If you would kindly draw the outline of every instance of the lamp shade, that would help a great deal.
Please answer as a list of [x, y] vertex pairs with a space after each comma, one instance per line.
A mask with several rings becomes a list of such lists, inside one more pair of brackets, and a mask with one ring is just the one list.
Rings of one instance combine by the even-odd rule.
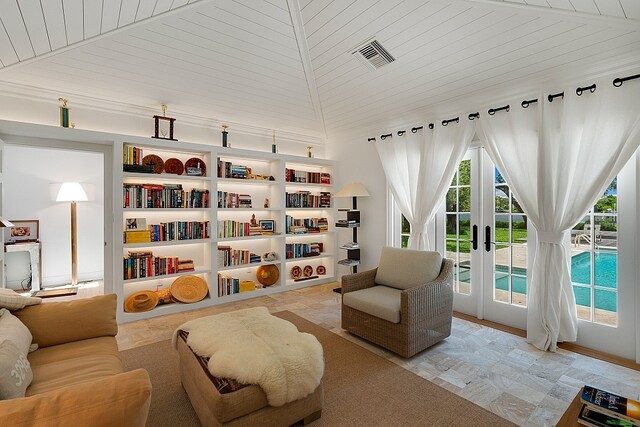
[[87, 196], [83, 188], [80, 183], [74, 182], [65, 182], [61, 187], [57, 195], [56, 200], [58, 202], [87, 201], [88, 200]]
[[335, 192], [334, 197], [363, 197], [370, 196], [370, 194], [362, 184], [357, 182], [353, 182], [355, 183], [350, 183], [345, 186], [336, 193]]

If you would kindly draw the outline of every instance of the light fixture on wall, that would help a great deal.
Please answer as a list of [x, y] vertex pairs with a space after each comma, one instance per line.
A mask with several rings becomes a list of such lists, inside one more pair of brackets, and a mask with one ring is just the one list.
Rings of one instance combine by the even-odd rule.
[[71, 202], [71, 262], [72, 266], [71, 283], [73, 285], [77, 285], [78, 281], [77, 272], [77, 223], [76, 202], [88, 200], [86, 193], [80, 183], [74, 182], [66, 182], [62, 184], [55, 201], [60, 202]]

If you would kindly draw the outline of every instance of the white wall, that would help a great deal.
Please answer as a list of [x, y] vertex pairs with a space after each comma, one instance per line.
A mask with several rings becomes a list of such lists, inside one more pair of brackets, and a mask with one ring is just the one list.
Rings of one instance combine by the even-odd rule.
[[[16, 145], [11, 145], [11, 139], [7, 137], [4, 153], [4, 176], [3, 215], [9, 219], [38, 219], [40, 223], [40, 240], [42, 244], [42, 273], [44, 286], [71, 283], [70, 216], [70, 203], [55, 202], [57, 190], [62, 182], [75, 181], [82, 183], [89, 199], [87, 202], [77, 202], [78, 249], [78, 273], [79, 281], [103, 278], [104, 267], [104, 233], [103, 194], [104, 182], [103, 158], [101, 153], [29, 147]], [[28, 275], [27, 257], [17, 254], [6, 254], [7, 274], [7, 287], [18, 288], [20, 280]]]
[[[347, 138], [332, 140], [327, 149], [327, 156], [338, 161], [336, 177], [336, 191], [346, 184], [352, 182], [361, 182], [372, 196], [358, 198], [358, 207], [361, 212], [361, 226], [358, 232], [358, 238], [361, 250], [361, 265], [358, 271], [363, 271], [377, 267], [381, 249], [386, 244], [387, 214], [387, 188], [386, 179], [376, 149], [367, 139], [367, 134]], [[338, 244], [351, 241], [351, 230], [339, 230]], [[336, 199], [338, 207], [351, 207], [352, 199]], [[350, 270], [343, 266], [338, 266], [338, 275], [350, 274]], [[344, 256], [344, 251], [341, 250], [339, 256]]]

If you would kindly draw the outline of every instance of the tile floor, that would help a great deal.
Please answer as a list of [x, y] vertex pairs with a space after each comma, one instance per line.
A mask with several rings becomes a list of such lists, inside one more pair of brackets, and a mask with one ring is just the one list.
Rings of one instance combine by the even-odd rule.
[[235, 302], [121, 325], [117, 338], [121, 350], [169, 339], [175, 328], [185, 321], [201, 316], [255, 306], [266, 306], [273, 312], [288, 310], [356, 343], [433, 382], [519, 425], [528, 426], [552, 426], [556, 423], [578, 391], [585, 383], [636, 399], [640, 398], [640, 372], [560, 349], [557, 353], [542, 352], [527, 344], [523, 338], [454, 317], [452, 334], [449, 338], [410, 359], [404, 359], [347, 333], [340, 328], [340, 295], [331, 291], [336, 284], [328, 284]]

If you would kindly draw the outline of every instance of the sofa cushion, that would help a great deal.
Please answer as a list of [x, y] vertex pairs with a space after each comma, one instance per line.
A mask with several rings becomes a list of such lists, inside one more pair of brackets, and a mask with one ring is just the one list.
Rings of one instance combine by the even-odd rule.
[[41, 298], [33, 297], [29, 297], [23, 296], [19, 294], [12, 289], [0, 288], [0, 308], [6, 308], [10, 310], [16, 310], [24, 308], [26, 306], [40, 304], [41, 302]]
[[24, 397], [26, 389], [32, 381], [33, 375], [29, 362], [25, 354], [11, 341], [5, 340], [0, 342], [0, 400]]
[[383, 247], [375, 279], [376, 284], [383, 285], [399, 289], [408, 289], [423, 284], [431, 282], [437, 278], [442, 268], [442, 257], [438, 252], [430, 251], [421, 251], [404, 249], [389, 247]]
[[0, 311], [0, 341], [7, 340], [13, 342], [18, 348], [22, 354], [26, 355], [29, 351], [32, 341], [32, 335], [27, 327], [17, 318], [6, 309], [2, 308]]
[[123, 365], [119, 355], [116, 340], [112, 337], [100, 337], [58, 345], [40, 349], [32, 353], [28, 356], [33, 372], [33, 382], [26, 392], [26, 396], [30, 396], [70, 385], [118, 374], [124, 371]]
[[348, 306], [355, 309], [386, 320], [393, 323], [400, 323], [401, 290], [385, 286], [375, 286], [368, 288], [343, 294], [343, 303]]

